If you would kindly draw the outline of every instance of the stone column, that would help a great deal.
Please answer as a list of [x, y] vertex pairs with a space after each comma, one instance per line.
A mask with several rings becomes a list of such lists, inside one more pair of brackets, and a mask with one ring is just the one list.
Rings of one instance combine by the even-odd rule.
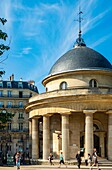
[[62, 149], [64, 157], [65, 160], [69, 160], [69, 115], [62, 115]]
[[32, 120], [29, 120], [29, 157], [32, 158]]
[[85, 156], [86, 160], [88, 157], [88, 153], [92, 154], [93, 150], [93, 113], [97, 112], [96, 111], [90, 110], [86, 110], [82, 111], [85, 113]]
[[112, 110], [111, 110], [106, 113], [110, 114], [108, 116], [108, 159], [111, 160], [112, 160]]
[[38, 125], [38, 119], [37, 118], [33, 118], [32, 121], [32, 159], [38, 159], [39, 157], [39, 138]]
[[101, 157], [105, 157], [104, 142], [104, 135], [105, 137], [104, 132], [100, 132], [100, 143], [101, 153]]
[[50, 152], [50, 129], [49, 116], [43, 116], [43, 160], [47, 160]]

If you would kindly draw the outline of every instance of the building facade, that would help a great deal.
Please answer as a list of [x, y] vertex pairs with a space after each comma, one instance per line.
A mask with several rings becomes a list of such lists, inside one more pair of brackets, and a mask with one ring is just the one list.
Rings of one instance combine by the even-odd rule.
[[30, 136], [32, 136], [32, 158], [36, 159], [40, 158], [42, 151], [42, 156], [43, 160], [47, 160], [49, 153], [52, 152], [55, 157], [58, 158], [61, 149], [63, 151], [65, 160], [75, 158], [77, 151], [83, 149], [84, 153], [84, 157], [87, 158], [88, 153], [92, 154], [94, 148], [96, 148], [99, 156], [109, 158], [107, 159], [112, 160], [112, 94], [112, 65], [104, 56], [92, 49], [87, 47], [79, 35], [79, 39], [77, 39], [76, 44], [74, 48], [70, 50], [58, 59], [51, 69], [47, 77], [42, 82], [46, 89], [46, 93], [39, 94], [29, 99], [29, 103], [25, 109], [29, 112], [30, 128]]
[[12, 75], [8, 81], [0, 80], [0, 113], [5, 109], [6, 112], [14, 114], [14, 116], [11, 121], [7, 122], [7, 124], [6, 128], [2, 129], [0, 129], [0, 150], [3, 155], [9, 154], [13, 156], [17, 151], [21, 151], [27, 153], [25, 154], [29, 154], [31, 146], [30, 147], [29, 134], [29, 124], [28, 117], [29, 117], [25, 110], [25, 107], [28, 102], [28, 99], [33, 96], [37, 95], [38, 93], [37, 87], [35, 86], [34, 81], [30, 81], [28, 82], [24, 81], [23, 82], [21, 78], [20, 81], [15, 81], [14, 79], [14, 75]]

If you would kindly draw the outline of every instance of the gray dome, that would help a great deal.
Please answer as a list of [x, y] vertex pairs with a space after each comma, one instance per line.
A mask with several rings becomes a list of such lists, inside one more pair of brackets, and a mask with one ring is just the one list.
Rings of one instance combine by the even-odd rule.
[[60, 73], [64, 72], [68, 72], [78, 70], [108, 70], [112, 69], [112, 66], [106, 58], [102, 55], [94, 50], [91, 49], [85, 46], [85, 47], [79, 46], [81, 47], [77, 47], [71, 50], [66, 53], [56, 61], [56, 62], [52, 67], [49, 73], [51, 75]]

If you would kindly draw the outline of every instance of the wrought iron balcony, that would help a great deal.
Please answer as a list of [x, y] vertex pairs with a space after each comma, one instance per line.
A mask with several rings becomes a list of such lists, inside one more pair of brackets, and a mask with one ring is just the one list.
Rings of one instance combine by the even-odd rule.
[[10, 130], [12, 131], [10, 132], [28, 132], [29, 129], [27, 128], [22, 129], [14, 128]]

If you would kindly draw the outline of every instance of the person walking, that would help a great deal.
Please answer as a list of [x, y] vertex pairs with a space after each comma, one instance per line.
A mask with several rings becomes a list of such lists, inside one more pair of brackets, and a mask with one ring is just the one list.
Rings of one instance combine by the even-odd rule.
[[97, 152], [96, 148], [94, 148], [92, 156], [93, 158], [93, 165], [91, 166], [96, 166], [97, 162], [98, 164], [97, 157]]
[[88, 165], [91, 166], [92, 164], [92, 157], [88, 152]]
[[54, 165], [52, 161], [53, 159], [53, 155], [54, 154], [50, 153], [48, 158], [49, 160], [50, 165]]
[[77, 155], [76, 153], [77, 165], [80, 170], [81, 160], [80, 151], [78, 151]]
[[60, 160], [58, 169], [59, 168], [61, 167], [61, 163], [63, 163], [66, 167], [67, 169], [67, 166], [64, 161], [63, 154], [62, 150], [60, 154]]
[[17, 152], [16, 156], [15, 154], [16, 164], [17, 170], [20, 169], [20, 161], [21, 157], [19, 152]]

